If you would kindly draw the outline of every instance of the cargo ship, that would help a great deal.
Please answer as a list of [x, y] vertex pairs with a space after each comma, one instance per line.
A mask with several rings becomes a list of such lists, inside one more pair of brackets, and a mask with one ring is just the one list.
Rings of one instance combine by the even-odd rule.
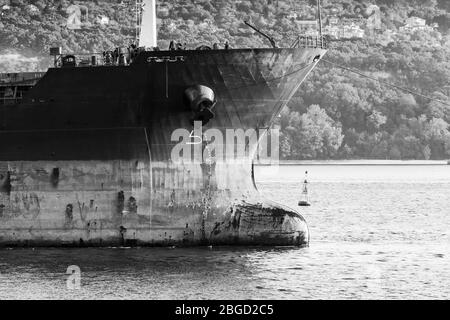
[[[203, 245], [309, 245], [308, 223], [297, 211], [263, 198], [258, 191], [254, 179], [252, 160], [256, 151], [250, 148], [245, 156], [231, 161], [211, 158], [198, 161], [173, 161], [171, 154], [178, 142], [173, 140], [172, 133], [182, 128], [191, 133], [197, 122], [203, 130], [214, 129], [224, 134], [229, 129], [256, 130], [270, 128], [279, 113], [327, 51], [322, 37], [302, 38], [291, 48], [253, 48], [241, 49], [200, 47], [194, 50], [159, 50], [156, 46], [156, 10], [154, 0], [148, 0], [143, 15], [142, 30], [138, 46], [125, 54], [120, 49], [97, 56], [93, 54], [87, 62], [74, 55], [62, 53], [58, 47], [51, 50], [56, 64], [44, 73], [14, 73], [0, 74], [0, 246], [180, 246]], [[201, 135], [200, 148], [207, 149], [208, 141]]]

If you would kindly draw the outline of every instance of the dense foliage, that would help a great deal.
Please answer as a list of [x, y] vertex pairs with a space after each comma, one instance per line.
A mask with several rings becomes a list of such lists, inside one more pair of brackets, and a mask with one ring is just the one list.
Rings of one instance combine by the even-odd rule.
[[[287, 159], [373, 158], [382, 159], [433, 159], [450, 158], [450, 32], [450, 0], [323, 0], [323, 17], [336, 14], [342, 17], [354, 17], [360, 15], [369, 4], [377, 4], [381, 11], [382, 29], [359, 40], [333, 42], [325, 60], [360, 71], [375, 78], [408, 88], [413, 92], [432, 97], [437, 100], [432, 100], [399, 90], [344, 70], [325, 61], [321, 62], [283, 112], [280, 118], [282, 133], [282, 156]], [[129, 44], [135, 35], [133, 1], [0, 0], [0, 68], [0, 72], [45, 69], [50, 63], [48, 48], [55, 45], [62, 46], [65, 52], [89, 53]], [[291, 12], [298, 13], [298, 19], [316, 19], [315, 0], [254, 0], [250, 1], [212, 0], [158, 1], [160, 48], [167, 48], [170, 40], [178, 40], [192, 47], [202, 44], [223, 43], [228, 40], [232, 47], [267, 47], [269, 43], [242, 23], [247, 19], [274, 37], [280, 46], [288, 46], [299, 31]], [[383, 34], [387, 29], [398, 32], [408, 16], [417, 16], [426, 20], [427, 24], [438, 23], [440, 28], [430, 32], [420, 31], [409, 34], [398, 34], [394, 41], [385, 41]], [[81, 30], [66, 29], [67, 9], [71, 2], [86, 6], [89, 18]], [[98, 23], [101, 16], [108, 17], [108, 24]]]

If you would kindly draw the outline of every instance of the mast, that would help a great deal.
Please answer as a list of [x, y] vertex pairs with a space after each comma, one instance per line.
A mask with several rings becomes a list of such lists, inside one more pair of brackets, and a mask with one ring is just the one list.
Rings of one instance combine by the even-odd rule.
[[142, 0], [136, 0], [135, 2], [135, 6], [134, 10], [135, 14], [135, 43], [137, 44], [139, 43], [139, 39], [141, 26], [141, 20]]
[[156, 0], [136, 0], [137, 24], [137, 34], [139, 31], [139, 36], [137, 36], [138, 44], [139, 47], [144, 47], [151, 48], [157, 46], [157, 30], [156, 7]]
[[317, 0], [318, 17], [319, 23], [319, 35], [321, 39], [322, 37], [322, 25], [321, 8], [321, 4], [320, 0]]

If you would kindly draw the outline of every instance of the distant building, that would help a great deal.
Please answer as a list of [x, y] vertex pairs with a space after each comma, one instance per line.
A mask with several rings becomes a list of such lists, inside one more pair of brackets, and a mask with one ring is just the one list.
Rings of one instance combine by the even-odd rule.
[[364, 18], [359, 17], [353, 18], [341, 18], [335, 15], [333, 16], [328, 17], [327, 24], [327, 25], [334, 26], [340, 26], [349, 25], [353, 23], [359, 26], [361, 26], [365, 25], [366, 22]]
[[110, 19], [106, 16], [97, 16], [96, 21], [98, 24], [103, 25], [108, 25], [110, 21]]
[[405, 22], [406, 24], [406, 26], [415, 27], [422, 27], [426, 26], [426, 20], [418, 17], [409, 17], [411, 18], [407, 18]]
[[340, 20], [339, 19], [337, 16], [332, 16], [328, 18], [328, 25], [333, 26], [334, 26], [338, 25]]
[[366, 25], [367, 29], [374, 30], [380, 30], [382, 25], [381, 20], [381, 15], [380, 8], [376, 5], [370, 5], [366, 10], [366, 15], [367, 13], [368, 17], [366, 21]]
[[323, 28], [323, 32], [324, 34], [329, 36], [333, 39], [339, 39], [340, 37], [340, 29], [338, 26], [332, 25], [328, 25]]
[[356, 17], [358, 18], [344, 18], [340, 19], [340, 24], [347, 25], [349, 25], [353, 23], [361, 27], [365, 25], [367, 20], [361, 17]]
[[313, 36], [317, 35], [318, 31], [318, 21], [316, 20], [298, 20], [296, 21], [299, 32], [302, 35], [313, 35]]
[[66, 24], [67, 28], [70, 29], [74, 30], [81, 29], [81, 12], [80, 8], [76, 5], [72, 4], [66, 10], [66, 14], [67, 12], [68, 16]]
[[349, 24], [351, 25], [344, 25], [342, 29], [342, 33], [341, 38], [349, 39], [354, 38], [363, 38], [365, 33], [365, 31], [358, 25], [354, 23]]
[[296, 19], [298, 18], [298, 14], [294, 12], [289, 13], [286, 17], [286, 18], [291, 19]]
[[72, 4], [67, 7], [66, 12], [68, 16], [66, 24], [67, 29], [75, 30], [82, 29], [80, 28], [84, 25], [85, 26], [88, 21], [88, 8], [85, 6]]
[[400, 32], [406, 33], [410, 33], [418, 31], [432, 31], [434, 27], [426, 25], [426, 20], [418, 17], [410, 17], [405, 20], [405, 25], [399, 28]]
[[332, 16], [328, 18], [328, 23], [323, 29], [323, 33], [329, 36], [334, 39], [342, 39], [363, 38], [366, 32], [361, 27], [363, 20], [359, 18], [347, 18], [341, 19], [336, 16]]

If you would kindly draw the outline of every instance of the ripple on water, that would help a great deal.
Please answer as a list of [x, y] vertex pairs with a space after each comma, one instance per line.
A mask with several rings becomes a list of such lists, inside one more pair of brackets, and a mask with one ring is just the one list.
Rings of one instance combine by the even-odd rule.
[[[309, 224], [311, 236], [310, 248], [232, 248], [179, 248], [29, 249], [0, 250], [0, 299], [271, 299], [378, 299], [382, 298], [393, 299], [447, 299], [450, 295], [449, 231], [448, 196], [450, 192], [450, 167], [356, 167], [313, 166], [309, 168], [312, 207], [300, 209]], [[259, 190], [268, 197], [296, 208], [305, 167], [282, 167], [277, 175], [256, 174]], [[82, 273], [82, 288], [76, 292], [66, 289], [67, 265], [79, 265]]]

